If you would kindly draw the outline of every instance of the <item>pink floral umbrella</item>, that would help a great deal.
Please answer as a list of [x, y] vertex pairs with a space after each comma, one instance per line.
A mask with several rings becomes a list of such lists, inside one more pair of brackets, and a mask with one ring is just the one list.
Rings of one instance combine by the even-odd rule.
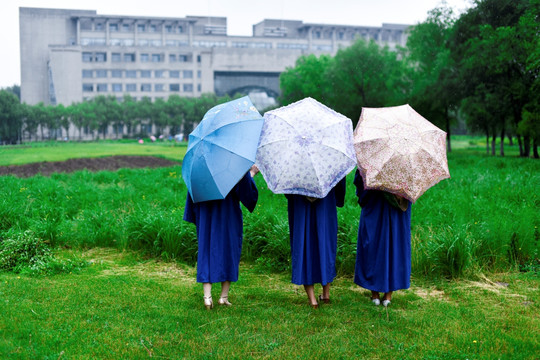
[[265, 113], [263, 126], [256, 158], [256, 163], [267, 183], [269, 189], [277, 194], [297, 194], [317, 198], [324, 198], [332, 188], [355, 167], [356, 160], [352, 142], [353, 130], [351, 120], [311, 98], [306, 98], [295, 103]]
[[402, 106], [378, 108], [363, 108], [360, 118], [354, 133], [354, 146], [356, 153], [358, 169], [363, 178], [366, 189], [373, 189], [385, 191], [402, 196], [414, 203], [425, 191], [443, 179], [450, 177], [446, 154], [446, 133], [432, 124], [407, 104]]

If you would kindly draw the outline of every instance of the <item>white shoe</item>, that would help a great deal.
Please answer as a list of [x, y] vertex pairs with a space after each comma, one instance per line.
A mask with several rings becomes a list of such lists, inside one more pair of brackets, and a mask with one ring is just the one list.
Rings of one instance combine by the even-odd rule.
[[388, 307], [391, 303], [391, 301], [389, 300], [384, 300], [383, 299], [382, 304], [384, 307]]
[[231, 306], [233, 304], [228, 301], [228, 296], [224, 297], [220, 297], [219, 301], [218, 299], [218, 304], [227, 306]]
[[372, 303], [376, 306], [379, 306], [380, 304], [380, 299], [372, 299]]
[[207, 310], [209, 310], [213, 308], [213, 301], [211, 296], [209, 297], [204, 297], [204, 304]]

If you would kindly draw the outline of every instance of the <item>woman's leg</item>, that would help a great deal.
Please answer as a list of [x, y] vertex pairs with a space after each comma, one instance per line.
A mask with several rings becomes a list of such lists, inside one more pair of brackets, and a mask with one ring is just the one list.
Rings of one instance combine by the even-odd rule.
[[318, 303], [315, 296], [314, 291], [314, 285], [304, 285], [305, 290], [307, 294], [310, 305], [314, 308], [316, 308], [318, 307]]
[[380, 296], [379, 292], [373, 291], [371, 291], [371, 299], [374, 305], [376, 306], [380, 305]]
[[207, 309], [211, 309], [213, 308], [213, 304], [211, 292], [212, 284], [210, 283], [203, 283], [204, 303], [204, 304]]
[[221, 293], [219, 301], [220, 306], [221, 305], [225, 305], [229, 306], [232, 305], [228, 300], [228, 295], [231, 283], [230, 281], [225, 281], [221, 283]]
[[384, 294], [382, 304], [386, 307], [391, 303], [392, 291], [391, 291]]

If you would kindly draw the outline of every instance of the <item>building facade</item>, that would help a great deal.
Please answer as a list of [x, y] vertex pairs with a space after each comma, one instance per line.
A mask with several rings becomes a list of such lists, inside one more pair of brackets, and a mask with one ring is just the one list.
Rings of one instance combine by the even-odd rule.
[[296, 58], [306, 54], [334, 54], [341, 48], [349, 46], [359, 37], [393, 47], [406, 45], [406, 25], [384, 24], [380, 27], [315, 24], [307, 24], [300, 21], [266, 19], [253, 26], [253, 36], [227, 36], [227, 18], [187, 16], [182, 18], [100, 15], [95, 11], [59, 9], [26, 8], [20, 7], [21, 101], [31, 105], [39, 103], [68, 105], [102, 95], [112, 95], [121, 99], [125, 93], [138, 100], [144, 97], [165, 99], [172, 94], [188, 97], [198, 96], [203, 93], [230, 94], [249, 94], [257, 108], [263, 109], [274, 104], [279, 91], [279, 74], [295, 64]]

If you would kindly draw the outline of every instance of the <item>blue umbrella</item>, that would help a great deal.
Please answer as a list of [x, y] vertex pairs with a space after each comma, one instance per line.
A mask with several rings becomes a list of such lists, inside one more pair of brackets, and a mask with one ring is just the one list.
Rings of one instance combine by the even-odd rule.
[[231, 190], [246, 173], [254, 163], [261, 131], [264, 120], [247, 95], [239, 99], [215, 106], [206, 113], [202, 120], [189, 136], [188, 147], [182, 166], [182, 175], [194, 203], [211, 200], [224, 199]]

